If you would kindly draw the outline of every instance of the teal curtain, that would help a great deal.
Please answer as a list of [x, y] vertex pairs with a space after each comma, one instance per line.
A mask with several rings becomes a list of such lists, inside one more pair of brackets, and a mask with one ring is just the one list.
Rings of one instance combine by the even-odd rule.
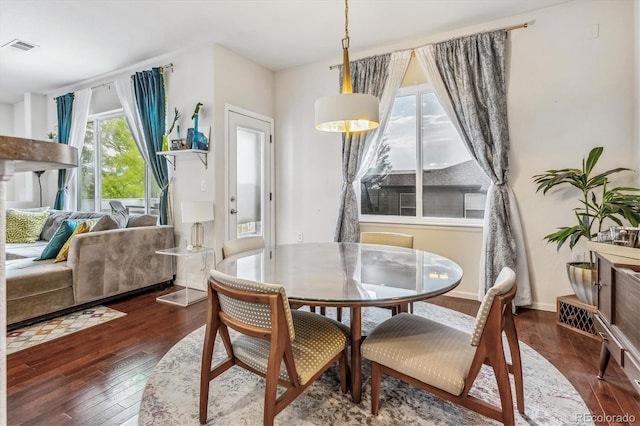
[[165, 131], [165, 124], [166, 106], [164, 76], [161, 68], [154, 68], [150, 70], [135, 73], [132, 77], [137, 109], [139, 114], [148, 152], [149, 162], [154, 178], [161, 189], [160, 208], [160, 224], [165, 225], [168, 221], [168, 174], [167, 165], [164, 157], [157, 156], [156, 153], [162, 150], [162, 138]]
[[[72, 118], [72, 114], [74, 94], [72, 93], [68, 93], [56, 98], [57, 110], [58, 143], [68, 144], [69, 140]], [[64, 207], [64, 201], [66, 188], [65, 186], [67, 170], [61, 168], [58, 172], [58, 188], [53, 207], [55, 209], [62, 210]]]

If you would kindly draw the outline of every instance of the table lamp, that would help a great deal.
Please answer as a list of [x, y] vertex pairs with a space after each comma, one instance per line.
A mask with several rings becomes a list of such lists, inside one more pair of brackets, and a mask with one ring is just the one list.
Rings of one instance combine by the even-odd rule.
[[202, 222], [214, 221], [214, 211], [212, 202], [206, 202], [190, 201], [181, 203], [182, 219], [182, 223], [193, 223], [191, 230], [191, 246], [194, 248], [201, 248], [204, 241], [204, 229]]

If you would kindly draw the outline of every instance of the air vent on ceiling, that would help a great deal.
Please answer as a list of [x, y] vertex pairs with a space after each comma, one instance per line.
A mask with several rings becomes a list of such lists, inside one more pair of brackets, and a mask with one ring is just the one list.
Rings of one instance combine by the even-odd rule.
[[15, 39], [10, 42], [2, 46], [3, 48], [5, 47], [9, 47], [22, 51], [29, 51], [38, 46], [32, 43], [17, 39]]

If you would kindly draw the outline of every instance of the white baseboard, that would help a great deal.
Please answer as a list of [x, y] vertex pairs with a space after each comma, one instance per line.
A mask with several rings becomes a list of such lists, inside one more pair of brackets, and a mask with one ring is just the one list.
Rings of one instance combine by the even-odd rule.
[[[478, 300], [477, 293], [466, 292], [452, 290], [444, 295], [454, 297], [465, 299], [472, 300]], [[535, 302], [526, 307], [532, 309], [552, 312], [556, 312], [556, 304], [541, 303]]]

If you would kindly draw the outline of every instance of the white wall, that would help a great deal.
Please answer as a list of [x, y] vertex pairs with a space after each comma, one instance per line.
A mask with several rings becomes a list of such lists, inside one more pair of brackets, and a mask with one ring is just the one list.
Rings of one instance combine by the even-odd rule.
[[276, 205], [277, 217], [277, 244], [296, 242], [296, 232], [303, 232], [304, 242], [332, 241], [336, 224], [339, 196], [342, 186], [342, 139], [340, 134], [321, 132], [314, 129], [314, 102], [317, 98], [333, 93], [337, 93], [338, 77], [336, 72], [329, 71], [330, 62], [326, 62], [287, 70], [276, 73], [276, 184], [278, 196]]
[[14, 120], [13, 105], [11, 104], [0, 103], [0, 135], [10, 136], [14, 136]]
[[[592, 0], [569, 3], [447, 33], [434, 35], [366, 52], [356, 52], [357, 44], [352, 42], [352, 59], [445, 40], [457, 36], [529, 22], [532, 26], [509, 33], [508, 84], [508, 109], [512, 147], [510, 179], [518, 200], [523, 222], [532, 280], [534, 307], [555, 311], [555, 297], [572, 293], [564, 269], [572, 255], [565, 247], [557, 254], [555, 246], [547, 245], [542, 238], [557, 227], [573, 223], [572, 210], [576, 200], [537, 194], [530, 177], [549, 168], [579, 166], [581, 158], [594, 146], [602, 145], [606, 148], [600, 167], [638, 167], [638, 139], [634, 135], [634, 88], [633, 65], [634, 3], [626, 1], [603, 2]], [[337, 54], [334, 61], [317, 63], [276, 73], [277, 160], [278, 164], [278, 243], [294, 243], [296, 232], [303, 232], [307, 241], [332, 241], [338, 200], [341, 186], [341, 144], [339, 136], [318, 132], [313, 129], [313, 101], [319, 97], [337, 91], [337, 71], [329, 71], [328, 65], [341, 62]], [[481, 239], [477, 230], [418, 226], [384, 226], [388, 230], [401, 229], [416, 235], [416, 247], [440, 253], [457, 261], [465, 270], [465, 278], [457, 290], [460, 295], [473, 297], [477, 292]], [[586, 31], [597, 23], [600, 37], [588, 40]], [[381, 229], [379, 225], [368, 224], [363, 229]], [[580, 254], [584, 247], [573, 251]]]
[[212, 131], [214, 142], [214, 152], [216, 168], [215, 183], [215, 207], [214, 246], [217, 252], [217, 258], [221, 260], [221, 246], [225, 239], [227, 224], [226, 178], [225, 174], [227, 153], [225, 143], [226, 138], [225, 119], [225, 105], [229, 104], [268, 117], [274, 117], [274, 110], [275, 88], [274, 73], [235, 53], [219, 45], [214, 45], [214, 121], [216, 125]]

